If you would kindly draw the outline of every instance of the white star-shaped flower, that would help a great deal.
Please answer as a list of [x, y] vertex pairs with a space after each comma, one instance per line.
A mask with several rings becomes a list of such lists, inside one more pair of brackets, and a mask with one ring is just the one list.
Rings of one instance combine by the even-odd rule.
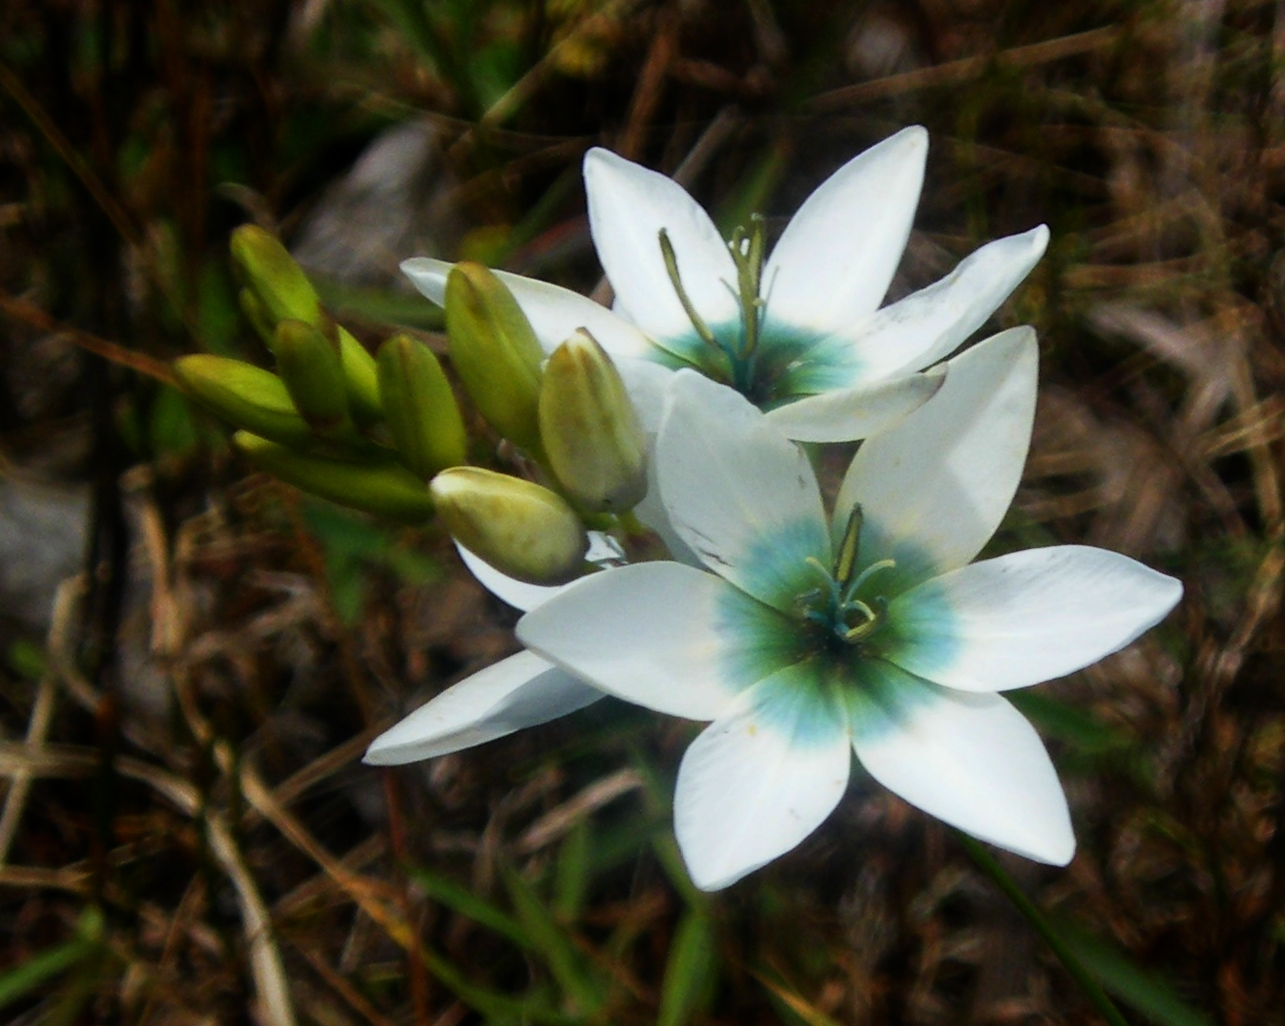
[[[1045, 250], [1048, 234], [1044, 226], [985, 245], [963, 261], [948, 277], [887, 307], [879, 309], [906, 246], [923, 179], [928, 133], [911, 126], [855, 157], [824, 182], [795, 214], [768, 257], [759, 225], [725, 243], [706, 212], [674, 181], [597, 147], [585, 155], [584, 170], [591, 231], [601, 262], [617, 296], [615, 313], [567, 289], [501, 272], [548, 352], [582, 326], [615, 358], [648, 427], [655, 429], [666, 372], [690, 367], [743, 393], [793, 439], [822, 442], [866, 438], [920, 405], [941, 385], [940, 373], [918, 373], [948, 356], [987, 320], [1029, 272]], [[418, 257], [402, 263], [403, 270], [426, 297], [443, 304], [449, 262]]]
[[517, 635], [532, 651], [608, 693], [667, 714], [714, 722], [688, 748], [680, 766], [675, 801], [676, 834], [694, 882], [703, 889], [721, 889], [794, 847], [825, 819], [845, 792], [853, 753], [871, 776], [915, 806], [983, 840], [1046, 863], [1066, 864], [1075, 846], [1065, 798], [1050, 759], [1033, 727], [998, 693], [1066, 675], [1124, 646], [1161, 619], [1182, 595], [1179, 582], [1118, 554], [1084, 546], [1053, 546], [972, 562], [997, 528], [1018, 485], [1034, 418], [1037, 360], [1034, 332], [1025, 327], [997, 335], [951, 361], [941, 391], [899, 423], [863, 443], [848, 471], [829, 519], [807, 456], [746, 399], [689, 371], [674, 377], [655, 449], [657, 483], [671, 523], [705, 568], [670, 562], [638, 563], [579, 580], [523, 617]]

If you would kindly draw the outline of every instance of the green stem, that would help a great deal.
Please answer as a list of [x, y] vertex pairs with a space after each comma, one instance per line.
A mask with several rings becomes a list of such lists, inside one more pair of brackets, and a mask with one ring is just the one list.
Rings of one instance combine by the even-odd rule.
[[975, 864], [989, 876], [1034, 929], [1046, 942], [1067, 971], [1079, 985], [1107, 1022], [1114, 1026], [1130, 1026], [1105, 992], [1057, 933], [1044, 915], [1025, 894], [992, 854], [978, 841], [967, 835], [957, 832], [958, 836]]

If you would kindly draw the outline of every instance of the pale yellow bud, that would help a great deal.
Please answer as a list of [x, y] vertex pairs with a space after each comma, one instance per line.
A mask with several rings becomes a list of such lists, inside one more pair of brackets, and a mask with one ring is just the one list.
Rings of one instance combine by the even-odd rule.
[[646, 436], [621, 378], [607, 353], [587, 331], [581, 329], [556, 349], [545, 366], [539, 401], [539, 420], [542, 444], [547, 461], [566, 494], [588, 512], [620, 512], [631, 510], [646, 495]]
[[529, 583], [549, 585], [567, 582], [582, 572], [588, 539], [580, 518], [563, 498], [538, 484], [475, 467], [455, 467], [438, 474], [429, 486], [442, 522], [458, 542], [503, 573]]

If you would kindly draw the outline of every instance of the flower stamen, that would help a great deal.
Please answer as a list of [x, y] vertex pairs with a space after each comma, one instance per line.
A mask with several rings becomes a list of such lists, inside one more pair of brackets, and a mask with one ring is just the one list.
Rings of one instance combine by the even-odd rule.
[[679, 301], [683, 308], [697, 335], [708, 345], [721, 352], [721, 348], [713, 332], [700, 316], [683, 286], [679, 273], [676, 254], [666, 230], [662, 228], [658, 233], [659, 243], [667, 273]]

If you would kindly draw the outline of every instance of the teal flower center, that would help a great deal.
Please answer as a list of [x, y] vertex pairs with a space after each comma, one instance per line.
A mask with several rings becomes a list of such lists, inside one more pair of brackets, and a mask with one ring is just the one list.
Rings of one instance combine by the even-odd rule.
[[728, 245], [736, 269], [737, 283], [723, 282], [737, 298], [740, 309], [738, 321], [710, 326], [699, 314], [689, 296], [679, 272], [678, 259], [665, 229], [659, 232], [659, 242], [668, 277], [692, 327], [693, 335], [656, 342], [661, 350], [661, 362], [674, 367], [692, 367], [712, 379], [732, 387], [760, 408], [771, 409], [797, 396], [790, 383], [791, 371], [814, 340], [778, 329], [766, 329], [767, 301], [761, 290], [766, 237], [762, 216], [752, 215], [750, 228], [738, 227]]

